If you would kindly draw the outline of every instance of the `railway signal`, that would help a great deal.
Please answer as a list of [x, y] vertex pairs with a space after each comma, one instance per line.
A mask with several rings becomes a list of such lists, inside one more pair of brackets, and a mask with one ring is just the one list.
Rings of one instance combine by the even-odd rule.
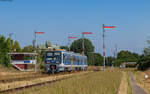
[[105, 70], [105, 60], [106, 52], [105, 39], [105, 29], [112, 29], [117, 27], [115, 26], [105, 26], [103, 23], [103, 37], [102, 35], [103, 39], [103, 56], [104, 60], [103, 58], [104, 68], [104, 72]]
[[37, 32], [36, 30], [34, 31], [35, 39], [33, 41], [33, 47], [35, 52], [37, 48], [35, 47], [36, 45], [37, 38], [37, 34], [44, 34], [46, 32]]
[[70, 52], [70, 43], [71, 39], [76, 39], [77, 37], [68, 36], [68, 47]]
[[[83, 57], [82, 62], [82, 66], [84, 66], [84, 47], [85, 49], [84, 44], [84, 35], [87, 34], [94, 34], [91, 32], [82, 32], [82, 59]], [[82, 68], [84, 72], [84, 67], [82, 67]]]
[[[76, 39], [78, 37], [68, 36], [68, 43], [69, 53], [70, 51], [70, 43], [71, 39]], [[72, 72], [73, 62], [72, 53], [70, 54], [71, 60], [71, 70]]]

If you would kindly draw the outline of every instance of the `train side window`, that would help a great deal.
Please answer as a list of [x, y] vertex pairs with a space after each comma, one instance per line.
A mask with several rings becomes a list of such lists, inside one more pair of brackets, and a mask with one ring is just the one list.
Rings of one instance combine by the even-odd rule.
[[80, 65], [80, 57], [78, 57], [78, 65]]
[[87, 64], [87, 57], [86, 59], [86, 66]]
[[70, 58], [71, 57], [67, 56], [67, 62], [70, 62]]
[[65, 63], [65, 55], [63, 53], [63, 63]]
[[78, 58], [79, 57], [75, 56], [75, 62], [74, 60], [75, 64], [78, 62]]
[[86, 57], [84, 60], [84, 65], [86, 65]]
[[77, 57], [77, 61], [79, 64], [79, 57]]
[[73, 63], [75, 62], [75, 56], [72, 57]]
[[68, 58], [69, 62], [71, 62], [71, 57], [69, 55]]
[[65, 64], [68, 60], [68, 58], [66, 54], [65, 57]]
[[66, 55], [63, 54], [63, 62], [65, 65], [66, 61]]
[[52, 60], [52, 58], [46, 58], [46, 60]]
[[67, 63], [68, 61], [68, 57], [67, 55], [65, 59], [66, 61]]
[[79, 65], [81, 65], [82, 61], [82, 58], [80, 56], [80, 61]]

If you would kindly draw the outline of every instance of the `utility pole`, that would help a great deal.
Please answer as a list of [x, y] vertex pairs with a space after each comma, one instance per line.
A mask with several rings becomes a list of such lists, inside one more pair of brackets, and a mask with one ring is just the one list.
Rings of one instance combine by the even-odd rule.
[[[34, 52], [36, 53], [36, 47], [37, 49], [36, 44], [36, 29], [34, 32], [34, 37], [35, 39], [33, 41]], [[36, 62], [34, 66], [34, 70], [36, 73]], [[36, 55], [36, 59], [37, 61], [37, 57]]]
[[82, 63], [82, 67], [84, 72], [84, 49], [85, 51], [84, 42], [84, 35], [87, 34], [94, 34], [91, 32], [82, 32], [82, 60], [83, 58]]
[[[33, 41], [33, 45], [35, 53], [36, 53], [36, 44], [37, 38], [37, 34], [44, 34], [46, 32], [37, 32], [35, 29], [34, 33], [35, 39]], [[36, 71], [36, 62], [35, 64], [35, 73]], [[37, 45], [38, 45], [38, 44], [37, 43]], [[36, 55], [36, 57], [37, 57], [37, 56]]]
[[68, 35], [68, 48], [70, 53], [70, 41], [71, 41]]
[[105, 37], [105, 29], [109, 29], [107, 28], [112, 29], [116, 27], [114, 26], [105, 26], [103, 23], [103, 37], [102, 35], [103, 39], [103, 53], [104, 61], [103, 59], [104, 67], [104, 72], [105, 70], [105, 60], [106, 52], [105, 39], [106, 35]]
[[117, 43], [115, 46], [115, 58], [117, 58], [117, 49], [118, 51], [117, 47]]
[[13, 50], [12, 48], [11, 50], [11, 44], [12, 46], [11, 41], [11, 36], [15, 33], [9, 33], [10, 42], [9, 40], [10, 44], [10, 53], [12, 49]]
[[69, 34], [68, 36], [68, 46], [71, 59], [71, 71], [72, 73], [73, 61], [72, 52], [70, 50], [70, 43], [71, 39], [69, 38]]
[[105, 34], [104, 23], [103, 26], [103, 58], [104, 70], [105, 72], [105, 55], [106, 51], [105, 53], [106, 50], [105, 45]]
[[82, 69], [84, 72], [84, 33], [82, 33]]
[[73, 59], [72, 52], [70, 50], [70, 43], [71, 39], [74, 39], [78, 37], [69, 36], [68, 34], [68, 46], [71, 59], [71, 72], [73, 69]]
[[36, 31], [35, 29], [34, 33], [33, 46], [34, 52], [36, 52]]
[[116, 58], [117, 60], [117, 44], [115, 44], [114, 55], [114, 59], [112, 63], [112, 68], [114, 66], [115, 60]]

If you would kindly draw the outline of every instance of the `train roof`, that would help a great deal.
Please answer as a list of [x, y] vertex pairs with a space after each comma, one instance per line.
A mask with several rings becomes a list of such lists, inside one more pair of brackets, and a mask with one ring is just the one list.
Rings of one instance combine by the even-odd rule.
[[56, 49], [54, 50], [45, 50], [48, 51], [67, 51], [64, 49]]
[[[70, 52], [63, 49], [58, 49], [54, 50], [46, 50], [50, 52], [59, 51], [61, 52], [70, 54], [71, 53], [74, 55], [82, 56], [82, 54], [73, 52], [71, 50]], [[84, 57], [88, 57], [86, 56], [84, 55]]]
[[[66, 51], [63, 53], [68, 53], [68, 54], [72, 53], [72, 55], [82, 56], [82, 54], [78, 53], [70, 52]], [[86, 56], [84, 55], [84, 57], [88, 57]]]
[[37, 55], [37, 53], [19, 53], [15, 52], [13, 53], [7, 53], [10, 55], [22, 55], [20, 54], [25, 55]]

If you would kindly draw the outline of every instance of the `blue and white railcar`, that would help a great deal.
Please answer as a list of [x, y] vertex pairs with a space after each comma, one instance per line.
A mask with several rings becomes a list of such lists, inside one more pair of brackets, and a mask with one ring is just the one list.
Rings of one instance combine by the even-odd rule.
[[57, 72], [64, 71], [79, 70], [86, 70], [88, 65], [87, 64], [87, 58], [85, 55], [84, 57], [81, 55], [76, 53], [64, 51], [64, 50], [62, 51], [46, 51], [45, 55], [44, 64], [44, 68], [46, 72]]

